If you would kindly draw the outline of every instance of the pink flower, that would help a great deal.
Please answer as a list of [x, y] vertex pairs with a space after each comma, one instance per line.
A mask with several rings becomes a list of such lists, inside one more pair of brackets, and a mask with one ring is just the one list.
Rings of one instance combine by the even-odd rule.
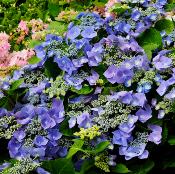
[[6, 33], [2, 32], [0, 34], [0, 59], [1, 59], [7, 55], [10, 49], [10, 45], [8, 41], [9, 37]]
[[29, 30], [28, 25], [27, 27], [27, 22], [22, 20], [21, 20], [18, 26], [18, 29], [25, 32], [25, 34], [28, 34]]
[[11, 53], [10, 57], [9, 66], [13, 66], [16, 65], [22, 67], [20, 66], [24, 66], [29, 63], [27, 62], [29, 61], [26, 61], [35, 55], [35, 52], [32, 50], [24, 50], [20, 51]]
[[105, 6], [105, 12], [106, 10], [105, 15], [107, 17], [111, 16], [115, 17], [115, 15], [113, 13], [109, 12], [109, 9], [117, 3], [121, 2], [119, 1], [121, 0], [108, 0], [107, 4]]

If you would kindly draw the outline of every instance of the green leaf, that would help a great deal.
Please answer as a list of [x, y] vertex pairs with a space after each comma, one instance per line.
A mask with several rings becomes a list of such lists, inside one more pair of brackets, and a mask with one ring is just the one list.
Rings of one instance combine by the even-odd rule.
[[80, 90], [74, 89], [76, 88], [71, 88], [71, 91], [76, 93], [80, 95], [82, 94], [85, 95], [89, 94], [93, 91], [93, 87], [92, 89], [89, 85], [84, 85]]
[[175, 9], [175, 1], [174, 3], [167, 4], [165, 5], [165, 9], [168, 13], [169, 12]]
[[62, 135], [68, 136], [72, 136], [73, 134], [73, 130], [69, 128], [69, 126], [68, 119], [65, 119], [60, 125], [60, 132], [64, 134]]
[[166, 159], [163, 164], [163, 167], [164, 169], [169, 168], [175, 168], [175, 159], [174, 158], [172, 159], [166, 160], [168, 159]]
[[110, 144], [110, 142], [108, 141], [104, 141], [102, 142], [97, 145], [93, 151], [95, 153], [99, 153], [105, 150]]
[[132, 174], [146, 174], [152, 170], [155, 164], [153, 161], [149, 160], [147, 161], [143, 164], [141, 165], [137, 165], [133, 166], [133, 169], [132, 172], [133, 170]]
[[4, 97], [0, 99], [0, 105], [1, 109], [8, 101], [8, 98], [6, 97]]
[[40, 62], [42, 60], [35, 56], [31, 57], [33, 58], [28, 59], [28, 62], [31, 64], [36, 64]]
[[44, 65], [45, 69], [44, 68], [46, 76], [49, 77], [55, 78], [59, 75], [61, 71], [58, 66], [57, 63], [53, 62], [53, 58], [51, 58], [47, 60]]
[[82, 165], [81, 169], [80, 174], [86, 174], [90, 168], [92, 168], [94, 165], [94, 161], [92, 160], [85, 160]]
[[165, 122], [163, 126], [162, 137], [162, 141], [164, 144], [167, 140], [169, 131], [168, 130], [167, 124]]
[[121, 14], [123, 13], [128, 9], [130, 8], [126, 5], [123, 5], [119, 3], [117, 3], [109, 10], [112, 12], [114, 12], [120, 15]]
[[169, 138], [168, 143], [171, 145], [175, 145], [175, 136], [173, 136]]
[[54, 31], [55, 34], [62, 35], [66, 32], [67, 28], [67, 24], [63, 22], [53, 21], [49, 24], [48, 29], [49, 30], [51, 30], [53, 34]]
[[97, 0], [94, 2], [93, 3], [94, 5], [98, 7], [104, 7], [106, 3], [107, 2], [100, 2]]
[[174, 23], [170, 20], [166, 19], [161, 19], [163, 20], [159, 20], [155, 25], [155, 27], [158, 31], [162, 32], [161, 31], [165, 30], [167, 34], [169, 34], [173, 31], [174, 27]]
[[77, 152], [82, 150], [82, 146], [84, 145], [84, 141], [80, 139], [76, 139], [75, 138], [74, 143], [69, 150], [69, 151], [66, 158], [67, 159], [71, 158], [71, 157], [77, 153]]
[[37, 40], [30, 40], [29, 43], [28, 47], [30, 48], [34, 48], [36, 46], [41, 44], [41, 41]]
[[53, 17], [57, 16], [61, 10], [61, 6], [59, 5], [59, 1], [57, 1], [49, 0], [48, 6], [49, 14]]
[[12, 83], [10, 90], [14, 90], [18, 89], [18, 88], [24, 81], [24, 79], [22, 78], [18, 80], [16, 80], [16, 81]]
[[152, 57], [152, 51], [156, 49], [157, 48], [157, 44], [149, 43], [151, 44], [147, 44], [143, 46], [142, 46], [149, 59], [153, 58]]
[[118, 173], [127, 173], [131, 172], [126, 166], [126, 165], [120, 163], [118, 164], [117, 165], [113, 171], [113, 172]]
[[71, 159], [67, 159], [63, 158], [61, 159], [59, 159], [47, 161], [43, 162], [43, 165], [42, 166], [52, 174], [75, 174], [75, 170], [73, 165], [71, 161]]
[[161, 47], [162, 45], [162, 39], [160, 33], [160, 32], [153, 28], [147, 30], [139, 36], [137, 40], [140, 46], [143, 47], [143, 48], [145, 51], [149, 59], [151, 59], [152, 55], [152, 51], [154, 51], [156, 49]]

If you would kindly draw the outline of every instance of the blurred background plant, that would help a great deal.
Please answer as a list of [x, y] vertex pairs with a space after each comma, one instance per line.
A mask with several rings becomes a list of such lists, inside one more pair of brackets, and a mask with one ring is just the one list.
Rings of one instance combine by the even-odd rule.
[[55, 17], [59, 15], [59, 14], [64, 18], [66, 22], [71, 18], [75, 16], [75, 15], [71, 16], [67, 15], [75, 11], [83, 11], [92, 10], [95, 8], [96, 11], [104, 11], [102, 10], [107, 1], [108, 0], [1, 0], [0, 5], [0, 31], [5, 31], [9, 34], [13, 29], [17, 27], [18, 23], [22, 20], [31, 21], [29, 20], [36, 19], [40, 19], [44, 22], [47, 22], [51, 20], [49, 19], [55, 20]]

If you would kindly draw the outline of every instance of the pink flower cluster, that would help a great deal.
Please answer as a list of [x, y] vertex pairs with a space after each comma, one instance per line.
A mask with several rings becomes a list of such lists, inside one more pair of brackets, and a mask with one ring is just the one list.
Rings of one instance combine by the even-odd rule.
[[35, 52], [33, 50], [29, 49], [25, 49], [21, 51], [15, 52], [15, 51], [11, 53], [10, 50], [10, 43], [8, 41], [9, 37], [10, 36], [5, 33], [1, 32], [0, 35], [0, 68], [2, 68], [17, 65], [15, 66], [20, 66], [20, 67], [25, 65], [29, 63], [26, 61], [35, 55]]
[[28, 25], [31, 26], [32, 30], [32, 33], [38, 32], [43, 30], [46, 29], [47, 29], [48, 25], [49, 24], [42, 23], [44, 22], [40, 19], [35, 20], [37, 19], [35, 19], [33, 19], [29, 21]]
[[27, 35], [29, 33], [29, 29], [27, 25], [27, 22], [22, 20], [21, 20], [18, 26], [17, 31], [22, 31]]
[[10, 54], [9, 58], [10, 58], [8, 66], [12, 66], [16, 65], [21, 67], [29, 63], [27, 62], [29, 61], [26, 61], [35, 55], [35, 52], [31, 49], [24, 49], [24, 50], [16, 52], [15, 51]]
[[10, 45], [8, 41], [9, 37], [6, 33], [2, 32], [0, 34], [0, 59], [1, 59], [8, 54], [8, 53], [10, 49]]
[[106, 10], [105, 15], [106, 17], [113, 16], [115, 15], [113, 14], [108, 10], [117, 3], [121, 1], [119, 0], [108, 0], [107, 4], [105, 6], [105, 12]]

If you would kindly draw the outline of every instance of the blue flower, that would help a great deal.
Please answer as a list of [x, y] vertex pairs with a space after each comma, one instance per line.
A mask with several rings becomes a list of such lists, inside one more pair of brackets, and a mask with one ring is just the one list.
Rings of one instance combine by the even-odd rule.
[[79, 36], [81, 31], [81, 29], [77, 26], [73, 26], [72, 28], [68, 30], [67, 34], [67, 38], [69, 38], [69, 39], [73, 40]]
[[159, 86], [156, 91], [157, 91], [157, 93], [161, 96], [163, 96], [167, 90], [169, 86], [169, 85], [166, 81], [162, 80]]
[[74, 116], [73, 116], [69, 119], [68, 124], [69, 122], [69, 128], [73, 128], [76, 124], [77, 118]]
[[153, 58], [153, 63], [156, 69], [161, 71], [166, 69], [170, 67], [172, 64], [172, 59], [165, 56], [163, 56], [167, 53], [169, 53], [169, 51], [165, 50], [160, 52], [159, 53], [156, 57]]
[[131, 29], [131, 25], [127, 24], [127, 23], [123, 21], [121, 22], [114, 27], [116, 31], [124, 33], [128, 33], [127, 34], [129, 33]]
[[41, 60], [45, 58], [46, 54], [46, 52], [43, 46], [39, 45], [37, 46], [35, 46], [35, 48], [36, 56], [41, 59]]
[[16, 138], [11, 138], [11, 139], [8, 144], [9, 154], [10, 152], [10, 157], [13, 158], [17, 157], [19, 154], [20, 156], [19, 151], [19, 150], [22, 144], [15, 139]]
[[95, 31], [93, 27], [86, 27], [81, 33], [82, 37], [87, 39], [91, 39], [97, 36], [97, 32]]
[[48, 138], [47, 140], [44, 136], [38, 135], [37, 135], [34, 140], [34, 144], [36, 144], [38, 146], [45, 146], [48, 142]]
[[139, 11], [136, 9], [134, 9], [131, 15], [131, 17], [134, 21], [138, 21], [141, 15], [140, 11]]
[[0, 172], [1, 172], [5, 169], [10, 167], [12, 165], [10, 163], [6, 162], [0, 165]]
[[100, 43], [96, 43], [98, 44], [95, 44], [93, 48], [89, 51], [87, 51], [88, 61], [89, 66], [98, 66], [98, 65], [102, 60], [103, 47]]
[[27, 104], [29, 105], [26, 105], [19, 111], [15, 114], [15, 116], [17, 120], [18, 123], [20, 124], [24, 124], [24, 125], [29, 123], [31, 120], [35, 115], [35, 109], [33, 105]]
[[52, 174], [48, 172], [47, 171], [40, 167], [38, 167], [36, 171], [37, 171], [38, 174]]
[[64, 76], [64, 78], [65, 80], [69, 86], [71, 86], [76, 87], [74, 88], [80, 90], [82, 88], [82, 84], [84, 80], [83, 78], [77, 77], [72, 76], [74, 75], [71, 76], [67, 74]]
[[153, 132], [149, 134], [148, 139], [150, 141], [155, 143], [156, 144], [160, 144], [162, 136], [161, 133], [162, 135], [162, 128], [160, 126], [156, 125], [148, 125], [148, 128]]
[[91, 70], [92, 76], [87, 77], [86, 79], [89, 83], [91, 85], [96, 85], [96, 83], [99, 78], [99, 74], [96, 72], [92, 70], [92, 72]]
[[159, 110], [158, 113], [158, 119], [160, 119], [164, 118], [165, 114], [165, 111], [163, 110]]
[[15, 131], [13, 135], [19, 142], [22, 142], [26, 135], [26, 133], [22, 130], [17, 130], [19, 131]]
[[[48, 41], [53, 41], [53, 40], [61, 42], [63, 41], [62, 37], [52, 34], [47, 34], [46, 37], [46, 43]], [[48, 42], [48, 43], [49, 43], [50, 42]]]
[[77, 124], [80, 126], [78, 127], [88, 128], [92, 126], [92, 122], [91, 117], [89, 113], [86, 112], [81, 115], [77, 117]]
[[133, 74], [132, 70], [130, 70], [124, 67], [117, 68], [115, 65], [111, 65], [104, 73], [104, 75], [108, 80], [110, 82], [113, 84], [117, 82], [117, 83], [122, 84], [120, 83], [124, 83], [132, 78]]
[[152, 112], [151, 108], [147, 103], [145, 106], [144, 104], [144, 109], [142, 109], [140, 108], [136, 113], [137, 117], [138, 115], [139, 121], [142, 121], [140, 122], [144, 123], [152, 117]]
[[127, 133], [120, 130], [117, 130], [113, 132], [113, 138], [112, 143], [115, 144], [124, 146], [128, 146], [128, 140], [131, 136], [131, 135]]
[[69, 58], [65, 57], [60, 58], [56, 57], [54, 58], [54, 62], [56, 62], [61, 70], [66, 71], [69, 75], [73, 74], [71, 73], [76, 70], [76, 69], [72, 62]]
[[145, 94], [141, 93], [136, 93], [132, 95], [133, 98], [131, 102], [131, 105], [135, 106], [139, 106], [143, 107], [144, 105], [147, 100]]
[[40, 121], [41, 119], [41, 124], [42, 128], [46, 130], [47, 129], [52, 128], [57, 125], [56, 124], [56, 123], [54, 119], [50, 117], [51, 116], [47, 113], [43, 113], [45, 114], [39, 115]]
[[54, 141], [56, 141], [62, 137], [62, 133], [60, 133], [58, 129], [49, 129], [48, 132], [48, 136], [47, 136], [49, 140]]
[[146, 159], [148, 154], [147, 152], [147, 156], [145, 153], [145, 150], [146, 144], [142, 144], [135, 146], [123, 147], [119, 147], [119, 154], [121, 155], [125, 155], [125, 159], [128, 160], [129, 160], [135, 157], [143, 157], [143, 153], [144, 154], [146, 155], [144, 155]]

